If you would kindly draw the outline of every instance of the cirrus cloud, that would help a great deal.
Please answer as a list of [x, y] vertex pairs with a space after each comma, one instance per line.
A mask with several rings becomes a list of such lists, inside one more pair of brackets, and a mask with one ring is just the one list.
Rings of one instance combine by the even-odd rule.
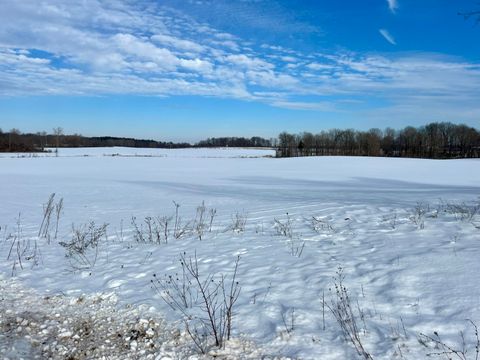
[[396, 45], [396, 42], [394, 37], [390, 33], [387, 29], [379, 29], [379, 32], [390, 44], [395, 45]]
[[389, 8], [392, 13], [396, 13], [396, 11], [398, 8], [398, 4], [397, 0], [387, 0], [387, 3]]

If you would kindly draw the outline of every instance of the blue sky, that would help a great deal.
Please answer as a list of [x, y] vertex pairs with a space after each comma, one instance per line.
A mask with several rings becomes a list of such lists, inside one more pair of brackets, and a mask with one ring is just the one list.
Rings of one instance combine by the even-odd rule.
[[59, 0], [3, 0], [0, 15], [0, 127], [4, 132], [14, 127], [26, 132], [47, 131], [60, 125], [68, 133], [141, 137], [161, 140], [194, 141], [210, 136], [275, 136], [281, 131], [318, 131], [335, 127], [359, 129], [416, 126], [435, 121], [448, 121], [480, 127], [480, 25], [465, 20], [457, 13], [480, 8], [474, 0], [348, 0], [341, 1], [295, 0], [89, 0], [81, 1]]

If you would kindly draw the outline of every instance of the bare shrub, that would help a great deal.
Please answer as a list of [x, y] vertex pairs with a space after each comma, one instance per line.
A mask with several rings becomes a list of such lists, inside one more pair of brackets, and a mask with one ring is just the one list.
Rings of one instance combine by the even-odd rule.
[[398, 221], [398, 216], [396, 212], [392, 212], [391, 214], [383, 216], [382, 220], [384, 223], [388, 223], [392, 230], [396, 229], [396, 228]]
[[131, 222], [133, 229], [133, 237], [134, 241], [138, 243], [149, 244], [155, 244], [159, 245], [163, 242], [168, 243], [170, 231], [169, 225], [172, 217], [154, 217], [148, 216], [144, 218], [142, 223], [138, 224], [136, 217], [132, 217]]
[[414, 213], [410, 216], [410, 220], [417, 226], [417, 229], [424, 229], [425, 225], [425, 219], [427, 214], [430, 210], [430, 205], [427, 203], [418, 202], [414, 209]]
[[201, 240], [202, 240], [203, 235], [206, 230], [207, 230], [208, 226], [206, 217], [207, 209], [204, 202], [202, 202], [202, 204], [196, 208], [196, 214], [193, 225], [193, 229], [200, 241]]
[[54, 239], [57, 240], [59, 223], [60, 221], [61, 214], [63, 210], [63, 198], [61, 198], [55, 205], [55, 232]]
[[450, 345], [441, 339], [439, 332], [434, 331], [432, 336], [427, 335], [420, 333], [419, 342], [427, 347], [429, 343], [433, 344], [436, 351], [429, 353], [428, 356], [438, 356], [443, 357], [446, 359], [452, 359], [454, 358], [462, 360], [466, 360], [473, 359], [478, 360], [480, 355], [480, 341], [478, 327], [472, 320], [466, 320], [472, 325], [475, 339], [472, 344], [467, 344], [463, 331], [460, 332], [461, 344], [461, 348], [459, 348], [454, 345]]
[[146, 224], [146, 230], [149, 244], [150, 243], [155, 243], [160, 244], [161, 242], [161, 233], [162, 233], [155, 218], [148, 216], [144, 219], [145, 226]]
[[303, 240], [295, 238], [292, 238], [287, 241], [290, 252], [291, 255], [299, 258], [302, 256], [305, 246], [306, 242]]
[[344, 284], [344, 278], [343, 269], [339, 266], [334, 281], [334, 290], [330, 289], [333, 293], [333, 297], [330, 302], [330, 303], [323, 301], [323, 305], [327, 307], [334, 317], [337, 323], [340, 327], [342, 331], [346, 341], [352, 345], [360, 356], [367, 360], [373, 359], [369, 352], [365, 348], [362, 343], [358, 321], [363, 319], [363, 313], [357, 303], [357, 311], [354, 310], [348, 290]]
[[146, 229], [149, 243], [155, 243], [160, 244], [161, 242], [162, 231], [156, 218], [155, 218], [148, 216], [149, 217], [145, 217], [144, 222], [146, 226]]
[[182, 220], [179, 214], [179, 212], [180, 204], [179, 204], [174, 201], [173, 202], [173, 203], [175, 207], [175, 212], [174, 223], [173, 236], [174, 236], [176, 240], [188, 234], [190, 230], [190, 223], [188, 222], [184, 224], [182, 224]]
[[120, 227], [119, 231], [116, 231], [116, 239], [122, 243], [123, 243], [125, 238], [124, 236], [123, 219], [121, 219], [120, 222]]
[[185, 266], [181, 262], [181, 273], [170, 274], [166, 274], [161, 278], [154, 274], [154, 285], [166, 303], [175, 311], [178, 309], [187, 309], [192, 308], [198, 299], [198, 292], [194, 291], [195, 286]]
[[173, 217], [164, 216], [158, 218], [159, 225], [162, 230], [165, 242], [167, 244], [169, 239], [170, 231], [170, 225], [172, 218]]
[[236, 259], [232, 276], [229, 281], [223, 274], [218, 275], [212, 274], [202, 275], [200, 271], [197, 256], [187, 258], [186, 253], [180, 255], [181, 274], [169, 275], [160, 278], [154, 274], [151, 282], [154, 289], [171, 308], [182, 315], [186, 330], [198, 349], [205, 355], [211, 343], [217, 347], [223, 347], [226, 341], [230, 339], [233, 325], [234, 307], [240, 293], [240, 285], [236, 279], [240, 258]]
[[55, 240], [57, 239], [59, 222], [60, 220], [61, 213], [63, 209], [63, 197], [55, 204], [55, 193], [52, 193], [47, 201], [43, 206], [43, 215], [42, 220], [38, 234], [38, 237], [47, 239], [48, 244], [51, 240], [50, 229], [52, 219], [52, 215], [55, 215], [54, 219], [55, 221], [54, 230], [55, 228], [54, 236]]
[[[86, 269], [94, 267], [98, 254], [98, 245], [102, 237], [106, 237], [106, 231], [108, 224], [104, 224], [97, 227], [94, 221], [92, 221], [87, 225], [84, 224], [77, 227], [72, 224], [72, 238], [70, 242], [60, 242], [59, 244], [66, 249], [66, 256], [69, 260], [73, 268], [76, 270]], [[89, 254], [90, 250], [94, 250], [94, 255]]]
[[196, 210], [196, 215], [193, 221], [183, 223], [180, 214], [180, 204], [173, 201], [175, 208], [175, 214], [171, 216], [154, 217], [148, 216], [144, 218], [142, 222], [137, 223], [137, 218], [133, 216], [131, 219], [131, 223], [133, 230], [133, 236], [135, 243], [154, 244], [168, 243], [169, 239], [172, 234], [175, 239], [179, 239], [190, 234], [195, 234], [201, 241], [206, 231], [210, 232], [212, 228], [214, 218], [216, 214], [216, 209], [208, 209], [203, 202]]
[[289, 309], [281, 314], [282, 318], [282, 322], [284, 326], [285, 330], [286, 333], [289, 334], [293, 333], [295, 329], [295, 323], [296, 317], [295, 313], [295, 309], [294, 307], [290, 309]]
[[23, 229], [21, 221], [21, 214], [19, 214], [17, 219], [15, 232], [6, 235], [5, 242], [11, 241], [11, 243], [7, 257], [7, 261], [12, 261], [12, 267], [11, 276], [15, 275], [18, 267], [23, 270], [24, 268], [24, 263], [31, 261], [32, 268], [38, 265], [41, 258], [41, 252], [38, 243], [37, 238], [32, 239], [23, 237]]
[[468, 222], [473, 222], [476, 215], [480, 213], [480, 202], [472, 205], [468, 205], [464, 203], [447, 203], [443, 205], [444, 211], [447, 213], [454, 215], [455, 219], [458, 220]]
[[286, 237], [289, 238], [293, 238], [292, 221], [290, 216], [287, 212], [286, 215], [286, 220], [282, 221], [276, 218], [274, 218], [274, 228], [276, 232], [277, 235], [281, 235]]
[[196, 215], [193, 224], [193, 229], [200, 241], [206, 231], [211, 232], [213, 224], [214, 219], [216, 215], [216, 209], [214, 208], [209, 209], [206, 207], [204, 202], [196, 208]]
[[211, 208], [209, 211], [209, 232], [213, 231], [212, 230], [213, 222], [216, 215], [217, 210], [215, 208]]
[[243, 212], [236, 212], [231, 218], [231, 224], [227, 229], [227, 231], [232, 231], [236, 233], [242, 233], [245, 231], [247, 222], [247, 214]]
[[317, 232], [317, 233], [328, 232], [332, 233], [335, 232], [335, 229], [329, 220], [324, 218], [312, 216], [310, 223], [313, 230]]
[[49, 243], [50, 241], [50, 236], [49, 231], [51, 218], [54, 208], [54, 201], [55, 193], [52, 193], [49, 198], [46, 204], [43, 205], [43, 217], [41, 225], [38, 234], [39, 237], [46, 238]]
[[286, 220], [280, 220], [274, 217], [274, 227], [276, 235], [283, 236], [287, 238], [287, 243], [291, 255], [297, 257], [301, 257], [305, 246], [305, 242], [299, 236], [295, 236], [293, 232], [293, 223], [289, 213], [286, 213]]
[[131, 220], [131, 224], [133, 228], [133, 235], [134, 241], [138, 242], [139, 243], [145, 243], [144, 233], [142, 225], [137, 225], [136, 218], [137, 217], [132, 216]]

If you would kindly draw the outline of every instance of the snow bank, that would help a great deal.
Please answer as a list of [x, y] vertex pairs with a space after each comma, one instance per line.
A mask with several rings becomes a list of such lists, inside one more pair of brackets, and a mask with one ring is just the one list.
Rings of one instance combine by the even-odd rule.
[[236, 341], [228, 342], [225, 349], [215, 350], [208, 354], [201, 356], [192, 346], [191, 340], [178, 329], [168, 325], [150, 308], [143, 306], [129, 306], [119, 307], [115, 293], [102, 293], [70, 297], [63, 295], [42, 295], [11, 280], [0, 280], [0, 353], [3, 359], [128, 359], [209, 359], [215, 356], [221, 356], [225, 359], [255, 359], [261, 356], [251, 343]]

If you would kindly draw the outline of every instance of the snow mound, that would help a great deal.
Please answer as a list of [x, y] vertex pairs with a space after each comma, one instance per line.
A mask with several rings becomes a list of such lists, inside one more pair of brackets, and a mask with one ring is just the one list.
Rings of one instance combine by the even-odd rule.
[[126, 306], [120, 309], [117, 305], [117, 296], [113, 293], [103, 293], [70, 297], [62, 295], [44, 296], [11, 280], [0, 280], [0, 354], [3, 359], [128, 359], [209, 359], [213, 358], [232, 359], [254, 359], [260, 356], [253, 344], [236, 339], [228, 343], [225, 349], [217, 350], [206, 355], [199, 355], [188, 337], [156, 315], [152, 309], [145, 306]]

